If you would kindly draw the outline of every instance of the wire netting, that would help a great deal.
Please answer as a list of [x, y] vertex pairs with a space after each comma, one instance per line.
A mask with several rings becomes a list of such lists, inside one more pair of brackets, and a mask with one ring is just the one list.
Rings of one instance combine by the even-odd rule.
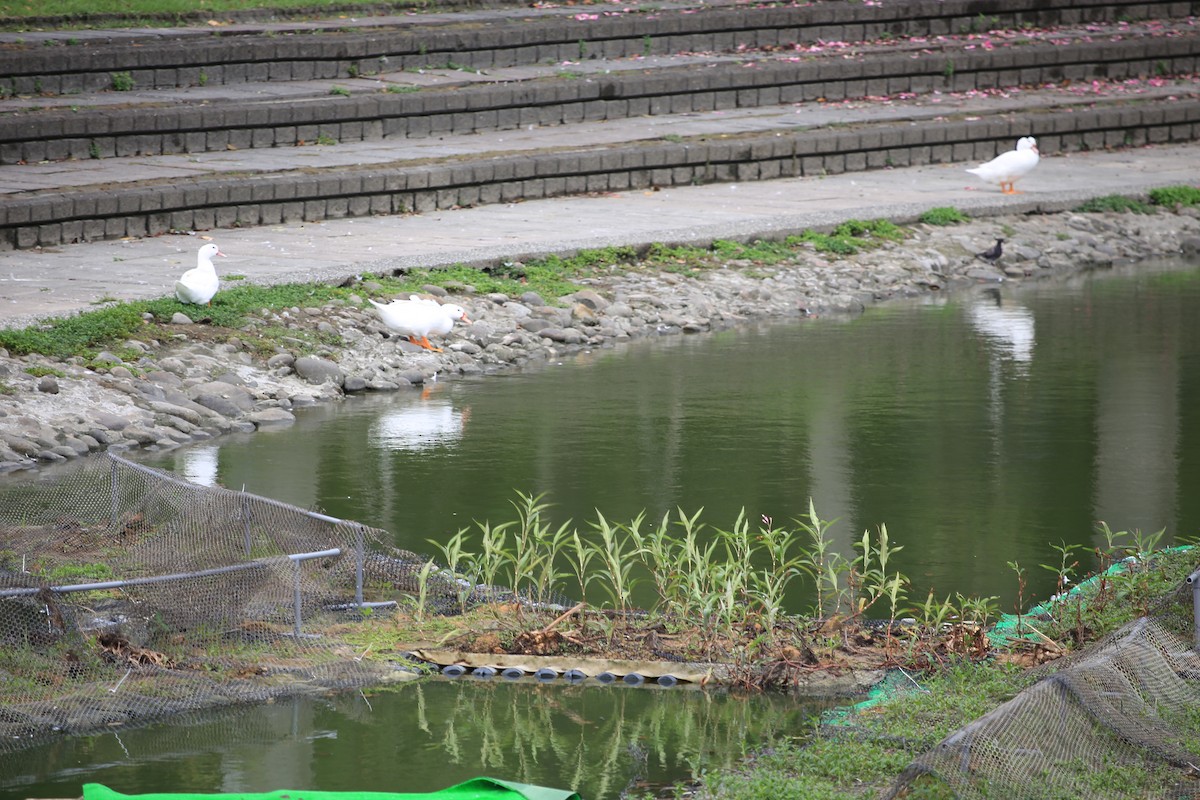
[[1185, 583], [1149, 615], [1136, 620], [1087, 649], [1038, 668], [1042, 678], [1002, 706], [953, 733], [913, 762], [883, 797], [896, 798], [913, 795], [930, 780], [946, 785], [958, 798], [1200, 798], [1196, 779], [1200, 762], [1200, 657], [1195, 649], [1192, 586]]
[[[135, 724], [163, 716], [288, 695], [381, 683], [404, 667], [361, 658], [338, 633], [360, 623], [372, 600], [414, 593], [425, 558], [385, 545], [381, 531], [242, 492], [196, 485], [112, 455], [91, 461], [64, 477], [0, 483], [0, 754], [59, 736]], [[464, 596], [461, 583], [440, 569], [426, 575], [426, 596], [441, 603]]]

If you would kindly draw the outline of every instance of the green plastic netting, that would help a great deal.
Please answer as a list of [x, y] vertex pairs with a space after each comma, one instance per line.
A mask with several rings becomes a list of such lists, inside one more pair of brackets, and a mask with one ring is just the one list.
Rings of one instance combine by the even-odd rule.
[[84, 784], [82, 796], [83, 800], [581, 800], [579, 795], [572, 791], [512, 782], [486, 777], [478, 777], [433, 793], [345, 792], [294, 790], [279, 790], [261, 793], [227, 793], [219, 794], [173, 793], [169, 792], [133, 795], [123, 794], [101, 784]]

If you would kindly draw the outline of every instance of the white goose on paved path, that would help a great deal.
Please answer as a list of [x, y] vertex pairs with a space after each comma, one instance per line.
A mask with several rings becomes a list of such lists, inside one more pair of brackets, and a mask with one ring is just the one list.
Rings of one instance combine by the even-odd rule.
[[977, 167], [965, 170], [978, 176], [989, 183], [997, 183], [1004, 194], [1020, 193], [1014, 188], [1015, 181], [1025, 176], [1036, 167], [1040, 159], [1039, 151], [1034, 137], [1023, 137], [1017, 141], [1016, 149], [1001, 154], [992, 160]]
[[210, 304], [219, 287], [219, 280], [212, 261], [214, 256], [225, 256], [215, 243], [208, 243], [199, 248], [196, 267], [185, 272], [175, 284], [175, 295], [180, 302], [199, 305]]
[[380, 318], [389, 329], [408, 338], [410, 342], [426, 349], [440, 352], [440, 348], [434, 348], [428, 339], [429, 335], [444, 335], [449, 333], [456, 321], [470, 322], [466, 310], [453, 303], [441, 304], [429, 299], [424, 299], [412, 294], [408, 300], [396, 299], [387, 304], [368, 299], [378, 310]]

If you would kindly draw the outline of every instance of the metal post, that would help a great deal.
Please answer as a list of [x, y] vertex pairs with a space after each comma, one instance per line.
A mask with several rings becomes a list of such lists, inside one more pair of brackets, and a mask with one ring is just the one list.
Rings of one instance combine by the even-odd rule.
[[110, 525], [114, 530], [118, 524], [119, 514], [119, 489], [118, 464], [114, 459], [111, 463], [111, 521]]
[[364, 569], [364, 529], [361, 525], [357, 527], [356, 550], [356, 580], [355, 601], [357, 605], [361, 607], [363, 603]]
[[1187, 583], [1192, 587], [1193, 611], [1194, 649], [1200, 652], [1200, 569], [1188, 576]]
[[294, 575], [294, 635], [297, 640], [301, 637], [302, 613], [301, 580], [301, 562], [297, 559], [293, 559]]
[[252, 544], [250, 514], [249, 499], [243, 487], [242, 494], [242, 508], [244, 532], [244, 544], [245, 556], [249, 559], [252, 549]]

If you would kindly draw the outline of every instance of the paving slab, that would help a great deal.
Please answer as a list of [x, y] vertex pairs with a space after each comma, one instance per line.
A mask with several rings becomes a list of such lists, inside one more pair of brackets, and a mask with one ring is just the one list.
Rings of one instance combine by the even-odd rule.
[[634, 191], [447, 210], [414, 215], [346, 219], [69, 245], [58, 248], [0, 252], [0, 326], [17, 326], [94, 308], [102, 302], [168, 296], [178, 275], [192, 266], [203, 236], [216, 240], [228, 257], [218, 261], [219, 272], [260, 283], [338, 281], [354, 275], [464, 263], [478, 265], [615, 245], [643, 246], [654, 242], [703, 244], [718, 238], [780, 236], [851, 219], [887, 218], [905, 223], [931, 207], [952, 206], [976, 216], [1070, 209], [1085, 199], [1116, 193], [1139, 193], [1158, 186], [1200, 182], [1200, 142], [1114, 151], [1095, 151], [1046, 158], [1022, 184], [1025, 194], [1005, 197], [963, 171], [969, 164], [944, 164], [771, 181], [702, 185], [654, 191]]

